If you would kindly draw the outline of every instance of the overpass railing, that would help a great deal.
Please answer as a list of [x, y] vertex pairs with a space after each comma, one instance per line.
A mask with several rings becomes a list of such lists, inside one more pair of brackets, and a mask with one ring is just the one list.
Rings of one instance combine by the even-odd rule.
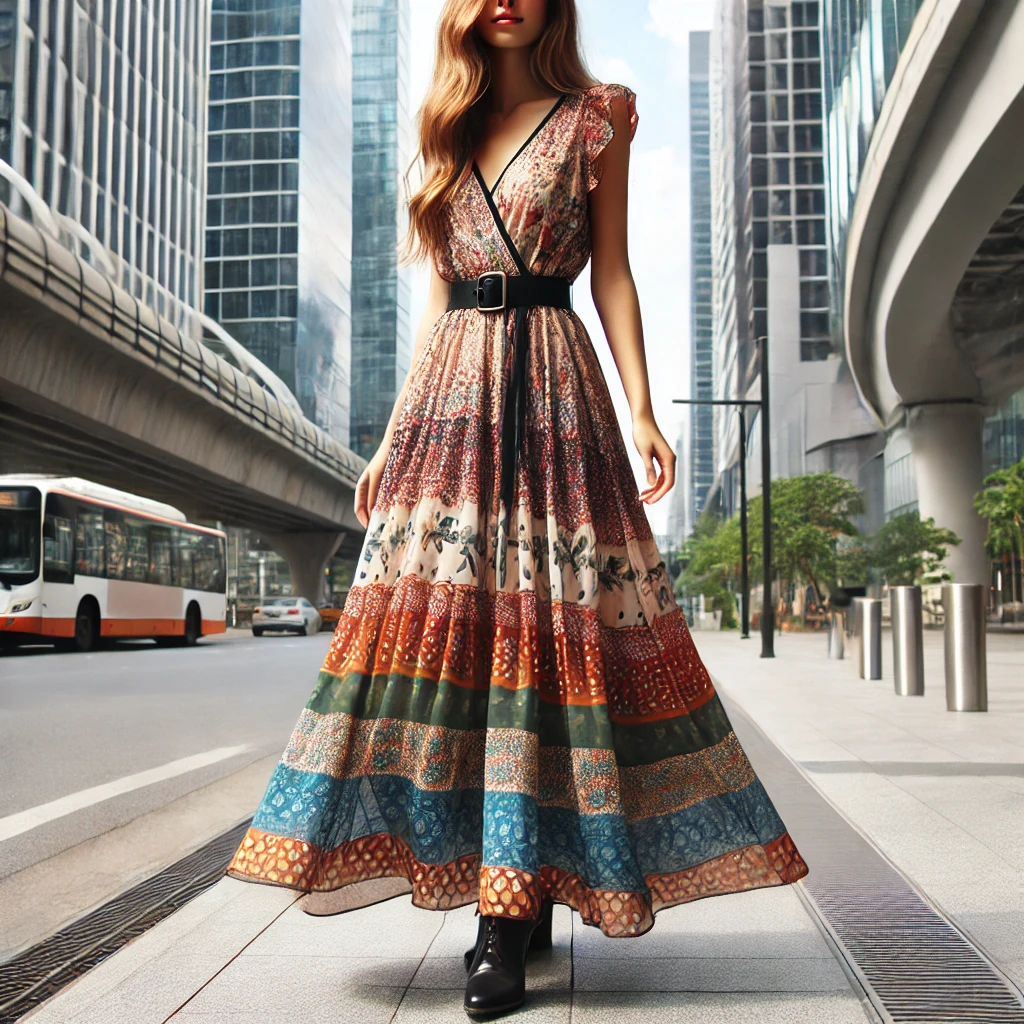
[[195, 339], [181, 334], [178, 329], [67, 249], [0, 203], [0, 282], [44, 304], [104, 340], [113, 340], [130, 349], [137, 357], [198, 390], [239, 417], [247, 420], [350, 485], [354, 485], [365, 462], [306, 418], [296, 416], [249, 377]]

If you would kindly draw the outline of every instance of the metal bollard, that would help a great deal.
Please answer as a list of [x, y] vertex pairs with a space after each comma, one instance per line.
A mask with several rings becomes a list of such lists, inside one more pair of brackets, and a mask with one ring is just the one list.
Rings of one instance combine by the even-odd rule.
[[861, 654], [860, 677], [872, 680], [882, 679], [882, 601], [878, 598], [865, 598], [862, 610]]
[[866, 598], [856, 597], [853, 601], [851, 608], [851, 627], [852, 659], [856, 670], [860, 678], [864, 678], [864, 645], [863, 641], [864, 611], [864, 605]]
[[985, 587], [979, 584], [944, 584], [943, 589], [943, 601], [945, 617], [944, 636], [945, 670], [947, 709], [951, 711], [987, 711], [987, 684]]
[[890, 589], [890, 601], [894, 662], [894, 685], [896, 694], [902, 696], [919, 696], [924, 694], [923, 631], [922, 598], [921, 588], [917, 586], [897, 586]]
[[844, 660], [844, 631], [841, 613], [832, 611], [830, 618], [828, 636], [828, 656], [830, 660]]

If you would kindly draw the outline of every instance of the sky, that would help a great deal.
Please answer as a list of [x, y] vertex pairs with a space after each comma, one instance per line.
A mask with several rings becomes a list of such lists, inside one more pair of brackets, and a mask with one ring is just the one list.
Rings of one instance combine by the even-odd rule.
[[[688, 397], [690, 369], [688, 107], [688, 36], [690, 31], [710, 28], [713, 0], [577, 0], [585, 56], [591, 71], [599, 81], [626, 85], [637, 94], [638, 127], [631, 151], [629, 214], [629, 256], [640, 302], [655, 418], [670, 445], [674, 445], [684, 420], [684, 406], [672, 405], [672, 399]], [[592, 337], [608, 382], [639, 486], [644, 486], [642, 463], [632, 442], [629, 411], [615, 366], [590, 295], [589, 274], [586, 269], [574, 285], [574, 307]], [[418, 110], [428, 87], [433, 64], [436, 22], [445, 0], [412, 0], [411, 98], [413, 110]], [[418, 268], [414, 271], [412, 320], [417, 325], [426, 299], [426, 272]], [[653, 531], [666, 533], [670, 495], [646, 509]]]

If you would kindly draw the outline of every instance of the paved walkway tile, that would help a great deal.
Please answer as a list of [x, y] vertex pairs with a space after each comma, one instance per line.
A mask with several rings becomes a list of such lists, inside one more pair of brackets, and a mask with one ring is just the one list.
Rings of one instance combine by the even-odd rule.
[[576, 992], [573, 999], [572, 1024], [708, 1024], [864, 1024], [866, 1017], [858, 1001], [850, 994], [812, 994], [716, 993], [635, 992], [589, 993]]

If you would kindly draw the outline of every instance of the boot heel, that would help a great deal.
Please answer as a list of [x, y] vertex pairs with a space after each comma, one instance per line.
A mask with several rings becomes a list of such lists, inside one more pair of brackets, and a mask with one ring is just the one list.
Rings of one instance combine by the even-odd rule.
[[542, 906], [542, 913], [531, 935], [528, 947], [529, 951], [540, 951], [552, 948], [552, 929], [553, 901], [545, 900]]

